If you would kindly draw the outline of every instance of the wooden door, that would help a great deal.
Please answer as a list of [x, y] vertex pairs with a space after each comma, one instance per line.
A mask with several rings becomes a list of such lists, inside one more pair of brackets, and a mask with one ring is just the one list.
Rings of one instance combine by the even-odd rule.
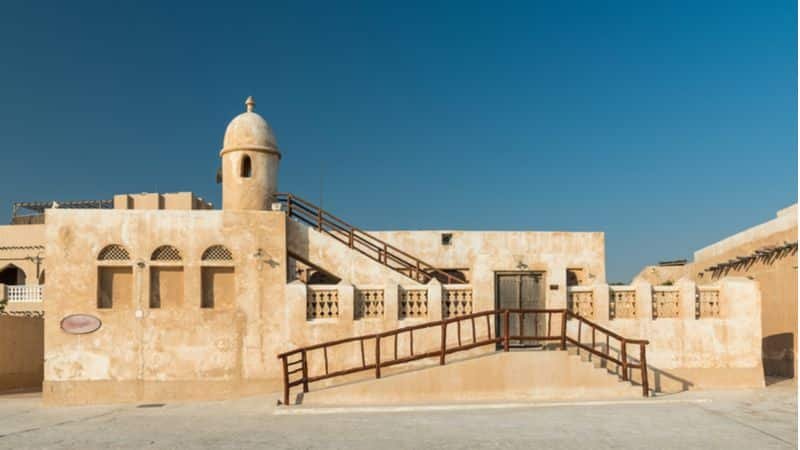
[[[544, 272], [506, 272], [504, 273], [496, 273], [496, 294], [495, 305], [498, 310], [509, 309], [542, 309], [546, 307], [545, 301]], [[526, 315], [523, 322], [518, 314], [510, 314], [509, 335], [523, 335], [527, 336], [542, 335], [546, 333], [546, 315]], [[510, 344], [515, 346], [530, 345], [540, 345], [536, 342], [511, 340]], [[496, 326], [497, 336], [502, 336], [503, 330], [502, 321], [499, 317]]]

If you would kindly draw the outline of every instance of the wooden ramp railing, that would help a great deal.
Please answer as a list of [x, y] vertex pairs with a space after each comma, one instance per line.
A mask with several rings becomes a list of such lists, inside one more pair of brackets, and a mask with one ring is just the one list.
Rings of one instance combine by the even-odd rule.
[[377, 262], [398, 272], [416, 281], [425, 284], [435, 277], [445, 284], [464, 284], [468, 282], [460, 275], [443, 271], [400, 249], [362, 230], [353, 226], [316, 205], [292, 194], [278, 193], [275, 198], [286, 206], [287, 216], [295, 219], [331, 236], [350, 248], [361, 253]]
[[[439, 358], [439, 365], [446, 365], [446, 355], [494, 344], [493, 352], [500, 348], [504, 351], [510, 351], [512, 341], [523, 342], [556, 342], [555, 349], [566, 350], [569, 344], [620, 367], [622, 380], [630, 381], [629, 373], [630, 369], [639, 369], [643, 396], [647, 397], [649, 392], [646, 358], [647, 340], [625, 338], [566, 309], [504, 309], [483, 311], [457, 317], [400, 328], [384, 332], [341, 339], [295, 349], [278, 355], [282, 362], [284, 387], [283, 404], [290, 405], [290, 388], [302, 385], [303, 392], [309, 392], [309, 383], [365, 371], [374, 371], [375, 378], [381, 378], [383, 368], [429, 358]], [[329, 352], [347, 353], [347, 345], [355, 346], [360, 357], [355, 357], [356, 363], [334, 370], [330, 370]], [[440, 336], [439, 345], [433, 348], [414, 349], [414, 333], [438, 329]], [[321, 373], [309, 374], [309, 355], [313, 353], [323, 358], [318, 364]], [[639, 346], [639, 362], [629, 360], [628, 345]], [[569, 336], [567, 322], [572, 319], [578, 320], [576, 336]], [[544, 321], [540, 326], [529, 327], [527, 334], [524, 325], [526, 316], [534, 318], [534, 324]], [[512, 318], [517, 320], [518, 335], [511, 335]], [[399, 338], [407, 335], [407, 348], [400, 350]], [[485, 322], [485, 330], [480, 334], [477, 329]], [[589, 344], [588, 335], [582, 335], [585, 329], [592, 336]], [[448, 339], [448, 334], [453, 332], [456, 337]], [[553, 326], [554, 318], [561, 320]], [[500, 327], [501, 333], [495, 331]], [[367, 350], [372, 349], [371, 355]]]

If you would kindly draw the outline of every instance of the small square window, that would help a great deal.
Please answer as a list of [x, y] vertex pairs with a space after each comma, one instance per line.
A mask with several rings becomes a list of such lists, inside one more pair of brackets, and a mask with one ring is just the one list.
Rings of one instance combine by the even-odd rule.
[[442, 245], [451, 245], [452, 239], [452, 233], [443, 233], [441, 236], [441, 241]]

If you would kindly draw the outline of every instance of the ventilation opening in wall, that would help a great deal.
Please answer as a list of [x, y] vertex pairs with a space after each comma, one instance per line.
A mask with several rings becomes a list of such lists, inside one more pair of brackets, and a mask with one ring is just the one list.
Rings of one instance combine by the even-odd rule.
[[244, 178], [248, 178], [252, 176], [252, 165], [251, 158], [246, 155], [242, 158], [241, 163], [240, 172], [240, 176]]
[[234, 267], [203, 267], [201, 271], [201, 281], [202, 287], [201, 308], [217, 308], [224, 309], [233, 306], [235, 293], [234, 276]]
[[133, 275], [131, 267], [98, 267], [98, 282], [97, 307], [101, 309], [108, 309], [114, 306], [121, 306], [123, 307], [132, 305], [132, 281]]
[[447, 246], [451, 245], [453, 236], [452, 233], [442, 233], [441, 236], [441, 244]]

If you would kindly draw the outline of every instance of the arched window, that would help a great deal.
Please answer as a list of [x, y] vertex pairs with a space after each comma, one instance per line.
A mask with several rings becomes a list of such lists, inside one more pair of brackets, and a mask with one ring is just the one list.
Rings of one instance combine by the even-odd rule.
[[225, 247], [221, 245], [213, 245], [205, 250], [202, 255], [201, 260], [206, 261], [229, 261], [233, 259], [231, 251]]
[[251, 158], [246, 154], [241, 161], [240, 172], [240, 176], [244, 178], [248, 178], [252, 176], [252, 165]]
[[184, 285], [183, 268], [181, 264], [182, 258], [180, 251], [176, 248], [170, 245], [162, 245], [154, 250], [151, 256], [150, 277], [150, 292], [149, 307], [155, 309], [164, 307], [173, 308], [180, 307], [184, 300]]
[[123, 246], [115, 244], [106, 246], [102, 249], [98, 255], [98, 260], [105, 261], [125, 261], [130, 260], [130, 254]]
[[103, 248], [98, 254], [97, 307], [101, 309], [108, 309], [114, 306], [127, 307], [132, 306], [133, 292], [133, 275], [132, 268], [129, 263], [130, 259], [130, 254], [126, 248], [117, 244], [112, 244]]
[[154, 250], [151, 256], [151, 261], [181, 261], [182, 259], [180, 252], [177, 248], [169, 245], [164, 245], [159, 247]]
[[207, 248], [203, 253], [201, 259], [201, 308], [209, 308], [228, 309], [233, 307], [235, 303], [235, 287], [233, 259], [231, 251], [223, 245], [214, 245]]

